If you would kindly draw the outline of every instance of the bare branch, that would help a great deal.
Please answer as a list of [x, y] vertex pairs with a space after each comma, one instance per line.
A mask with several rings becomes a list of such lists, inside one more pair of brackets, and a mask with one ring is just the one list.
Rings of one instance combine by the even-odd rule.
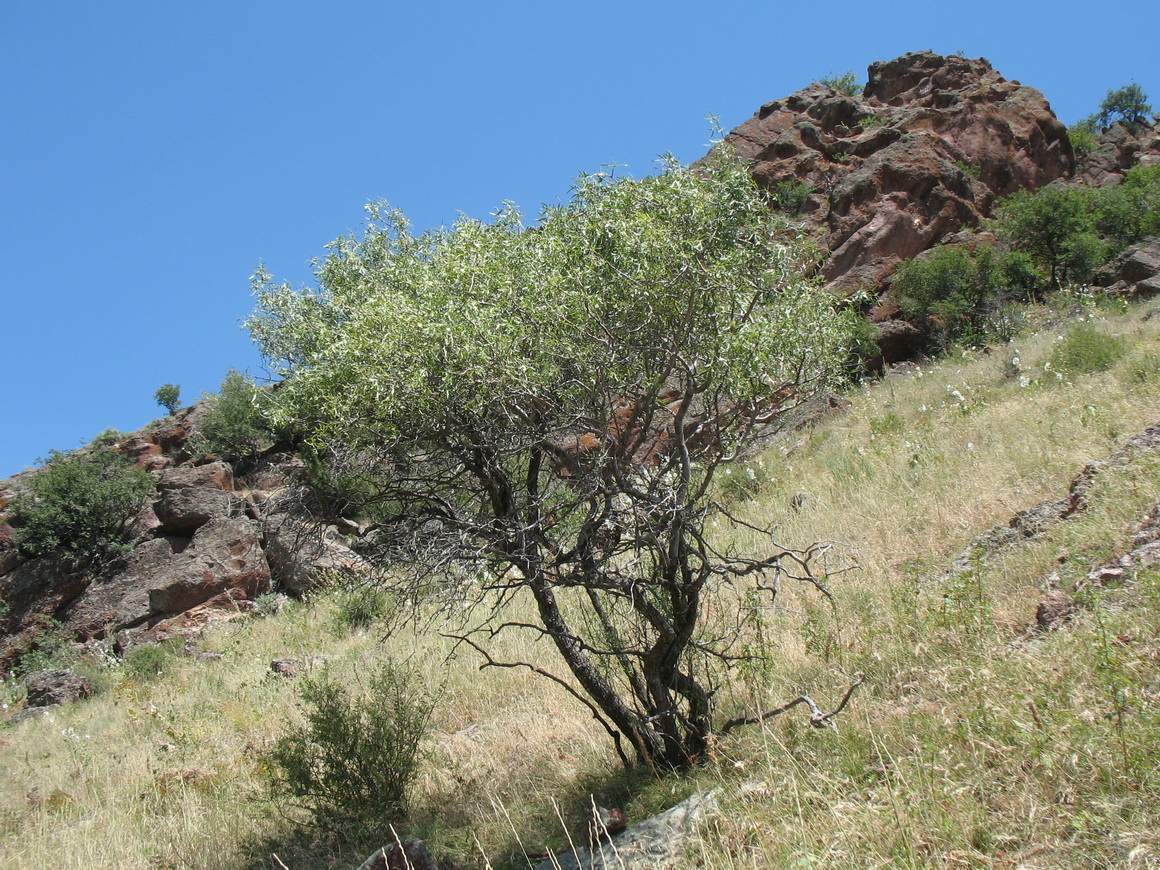
[[844, 709], [853, 693], [864, 681], [864, 675], [858, 675], [847, 690], [838, 706], [829, 713], [823, 713], [813, 700], [805, 693], [782, 706], [762, 713], [756, 716], [738, 717], [727, 720], [719, 730], [720, 735], [724, 735], [739, 727], [763, 722], [782, 714], [800, 704], [806, 704], [811, 713], [810, 724], [816, 728], [830, 727], [834, 718]]

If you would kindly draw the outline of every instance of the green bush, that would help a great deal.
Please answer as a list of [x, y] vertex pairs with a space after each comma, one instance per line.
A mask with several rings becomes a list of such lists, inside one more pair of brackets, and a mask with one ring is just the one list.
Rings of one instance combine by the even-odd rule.
[[841, 74], [832, 73], [818, 79], [818, 83], [843, 95], [852, 96], [860, 94], [864, 88], [858, 82], [858, 77], [852, 70]]
[[236, 459], [255, 455], [270, 442], [270, 434], [261, 409], [262, 392], [252, 380], [232, 368], [224, 378], [218, 394], [207, 398], [208, 406], [199, 424], [199, 448], [205, 452]]
[[27, 494], [14, 500], [15, 539], [22, 552], [31, 557], [57, 557], [73, 570], [99, 568], [126, 552], [130, 546], [125, 540], [127, 529], [154, 488], [154, 481], [146, 471], [132, 468], [124, 457], [109, 449], [84, 454], [53, 452], [43, 466], [29, 481]]
[[389, 600], [386, 592], [382, 589], [372, 586], [351, 583], [338, 592], [336, 618], [340, 627], [352, 631], [369, 628], [372, 624], [386, 613]]
[[793, 178], [788, 178], [777, 182], [771, 190], [771, 198], [777, 208], [791, 215], [796, 215], [800, 213], [808, 201], [813, 189], [808, 185]]
[[21, 653], [19, 666], [17, 672], [24, 675], [47, 669], [70, 669], [77, 663], [78, 655], [70, 645], [72, 636], [58, 620], [47, 616], [38, 616], [33, 623], [31, 635], [31, 644]]
[[415, 680], [387, 661], [370, 677], [364, 690], [356, 693], [327, 671], [303, 679], [299, 693], [305, 705], [305, 724], [289, 727], [268, 753], [267, 760], [275, 794], [309, 813], [315, 825], [352, 838], [387, 836], [387, 825], [406, 814], [408, 796], [418, 769], [421, 741], [429, 725], [432, 702], [417, 686]]
[[1051, 364], [1056, 371], [1064, 375], [1080, 375], [1110, 370], [1126, 352], [1127, 348], [1123, 340], [1100, 331], [1088, 324], [1079, 324], [1068, 331], [1062, 342], [1056, 345], [1052, 355]]
[[983, 342], [999, 336], [991, 326], [998, 322], [993, 315], [1011, 298], [1023, 299], [1034, 295], [1041, 278], [1027, 256], [1016, 252], [1002, 252], [986, 245], [973, 254], [961, 248], [940, 247], [902, 264], [894, 278], [892, 290], [901, 307], [904, 318], [926, 329], [937, 344], [945, 346], [955, 341]]
[[1082, 160], [1092, 153], [1098, 146], [1100, 140], [1096, 116], [1091, 116], [1080, 121], [1068, 128], [1068, 137], [1076, 157]]
[[149, 682], [161, 676], [169, 670], [177, 660], [182, 643], [179, 639], [172, 639], [159, 645], [143, 645], [132, 648], [123, 656], [122, 665], [125, 674], [141, 682]]
[[1160, 165], [1137, 166], [1127, 171], [1121, 184], [1097, 190], [1093, 193], [1097, 228], [1109, 242], [1112, 253], [1120, 251], [1148, 236], [1160, 234]]

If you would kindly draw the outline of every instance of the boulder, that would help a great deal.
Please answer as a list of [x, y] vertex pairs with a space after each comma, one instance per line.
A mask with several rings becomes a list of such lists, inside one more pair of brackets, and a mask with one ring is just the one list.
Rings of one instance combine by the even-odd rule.
[[1160, 236], [1152, 236], [1129, 248], [1097, 271], [1093, 278], [1093, 284], [1106, 288], [1109, 293], [1127, 295], [1139, 298], [1146, 298], [1160, 294]]
[[318, 528], [289, 514], [276, 514], [266, 518], [264, 525], [265, 550], [273, 580], [282, 591], [299, 597], [316, 588], [328, 573], [336, 572], [368, 575], [372, 567], [361, 557], [340, 541], [341, 537], [334, 527]]
[[158, 476], [158, 497], [151, 508], [165, 534], [190, 535], [213, 518], [236, 516], [242, 512], [243, 501], [233, 493], [234, 485], [232, 471], [228, 465], [220, 461], [203, 466], [163, 469]]
[[359, 866], [358, 870], [443, 870], [449, 865], [437, 863], [421, 840], [406, 840], [393, 843], [378, 850]]
[[668, 810], [626, 829], [593, 848], [578, 847], [552, 857], [536, 865], [535, 870], [597, 870], [601, 868], [617, 868], [621, 870], [659, 870], [681, 866], [685, 850], [706, 816], [716, 805], [718, 789], [695, 793], [684, 801]]
[[92, 696], [91, 682], [85, 677], [63, 669], [47, 669], [34, 672], [25, 677], [24, 682], [27, 689], [27, 695], [25, 703], [27, 707], [41, 707], [63, 704]]
[[1066, 129], [1037, 90], [1003, 78], [984, 60], [917, 52], [869, 67], [869, 82], [861, 96], [847, 96], [817, 83], [784, 99], [765, 104], [752, 118], [725, 136], [743, 160], [750, 162], [753, 178], [776, 197], [779, 186], [795, 182], [811, 189], [799, 215], [831, 254], [821, 271], [831, 289], [842, 295], [880, 288], [901, 261], [917, 254], [963, 228], [976, 227], [990, 214], [995, 198], [1025, 188], [1037, 188], [1071, 173], [1074, 161]]
[[147, 593], [150, 615], [171, 616], [201, 604], [226, 590], [236, 590], [248, 601], [270, 588], [270, 573], [255, 525], [244, 518], [215, 518], [198, 529], [188, 547], [151, 578]]

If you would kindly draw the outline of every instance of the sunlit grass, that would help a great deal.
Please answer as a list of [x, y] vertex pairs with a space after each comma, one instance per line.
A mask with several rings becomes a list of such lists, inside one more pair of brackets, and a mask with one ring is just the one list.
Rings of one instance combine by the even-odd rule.
[[[1075, 473], [1160, 417], [1160, 322], [1146, 305], [1122, 312], [1081, 311], [1095, 329], [1121, 338], [1126, 351], [1107, 371], [1065, 374], [1051, 364], [1068, 319], [1042, 311], [1049, 328], [988, 352], [965, 352], [849, 392], [850, 410], [777, 438], [721, 484], [733, 510], [789, 547], [833, 540], [835, 565], [853, 559], [858, 569], [832, 578], [833, 607], [810, 588], [786, 588], [748, 642], [764, 659], [742, 668], [718, 694], [723, 716], [769, 709], [807, 690], [823, 708], [838, 700], [856, 672], [868, 676], [833, 730], [815, 730], [795, 712], [731, 733], [697, 768], [677, 778], [620, 772], [606, 736], [584, 708], [527, 670], [479, 670], [479, 657], [437, 631], [404, 628], [383, 641], [380, 621], [342, 620], [342, 595], [330, 593], [267, 618], [221, 626], [201, 646], [220, 660], [174, 659], [153, 679], [124, 668], [108, 671], [99, 696], [20, 725], [0, 727], [0, 867], [258, 869], [276, 852], [290, 868], [355, 867], [373, 844], [330, 845], [299, 825], [302, 816], [270, 802], [262, 754], [297, 712], [294, 682], [270, 673], [272, 658], [311, 658], [355, 684], [385, 654], [415, 671], [437, 700], [411, 817], [398, 829], [467, 866], [514, 867], [581, 834], [588, 795], [626, 807], [633, 821], [674, 803], [696, 788], [725, 785], [719, 810], [694, 858], [710, 868], [821, 867], [1160, 867], [1160, 794], [1155, 747], [1160, 745], [1160, 575], [1154, 567], [1092, 597], [1064, 629], [1020, 643], [1048, 578], [1069, 592], [1089, 569], [1125, 551], [1132, 525], [1160, 499], [1160, 462], [1146, 457], [1099, 477], [1086, 511], [1029, 542], [949, 579], [943, 571], [974, 537], [1026, 507], [1063, 497]], [[548, 642], [512, 635], [497, 650], [510, 659], [555, 664]], [[719, 545], [755, 553], [770, 545], [769, 535], [717, 528]]]

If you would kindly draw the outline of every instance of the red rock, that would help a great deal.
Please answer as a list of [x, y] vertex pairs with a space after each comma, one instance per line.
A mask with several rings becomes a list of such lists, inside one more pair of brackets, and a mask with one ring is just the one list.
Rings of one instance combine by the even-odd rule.
[[870, 66], [869, 83], [861, 97], [844, 96], [818, 84], [762, 107], [756, 115], [726, 136], [741, 158], [751, 162], [753, 177], [766, 189], [775, 190], [779, 182], [795, 180], [813, 190], [800, 216], [831, 254], [822, 272], [831, 289], [843, 295], [880, 289], [901, 260], [916, 255], [962, 229], [977, 227], [989, 214], [996, 197], [1023, 188], [1036, 188], [1071, 173], [1074, 158], [1066, 132], [1039, 91], [1004, 79], [985, 61], [920, 52]]

